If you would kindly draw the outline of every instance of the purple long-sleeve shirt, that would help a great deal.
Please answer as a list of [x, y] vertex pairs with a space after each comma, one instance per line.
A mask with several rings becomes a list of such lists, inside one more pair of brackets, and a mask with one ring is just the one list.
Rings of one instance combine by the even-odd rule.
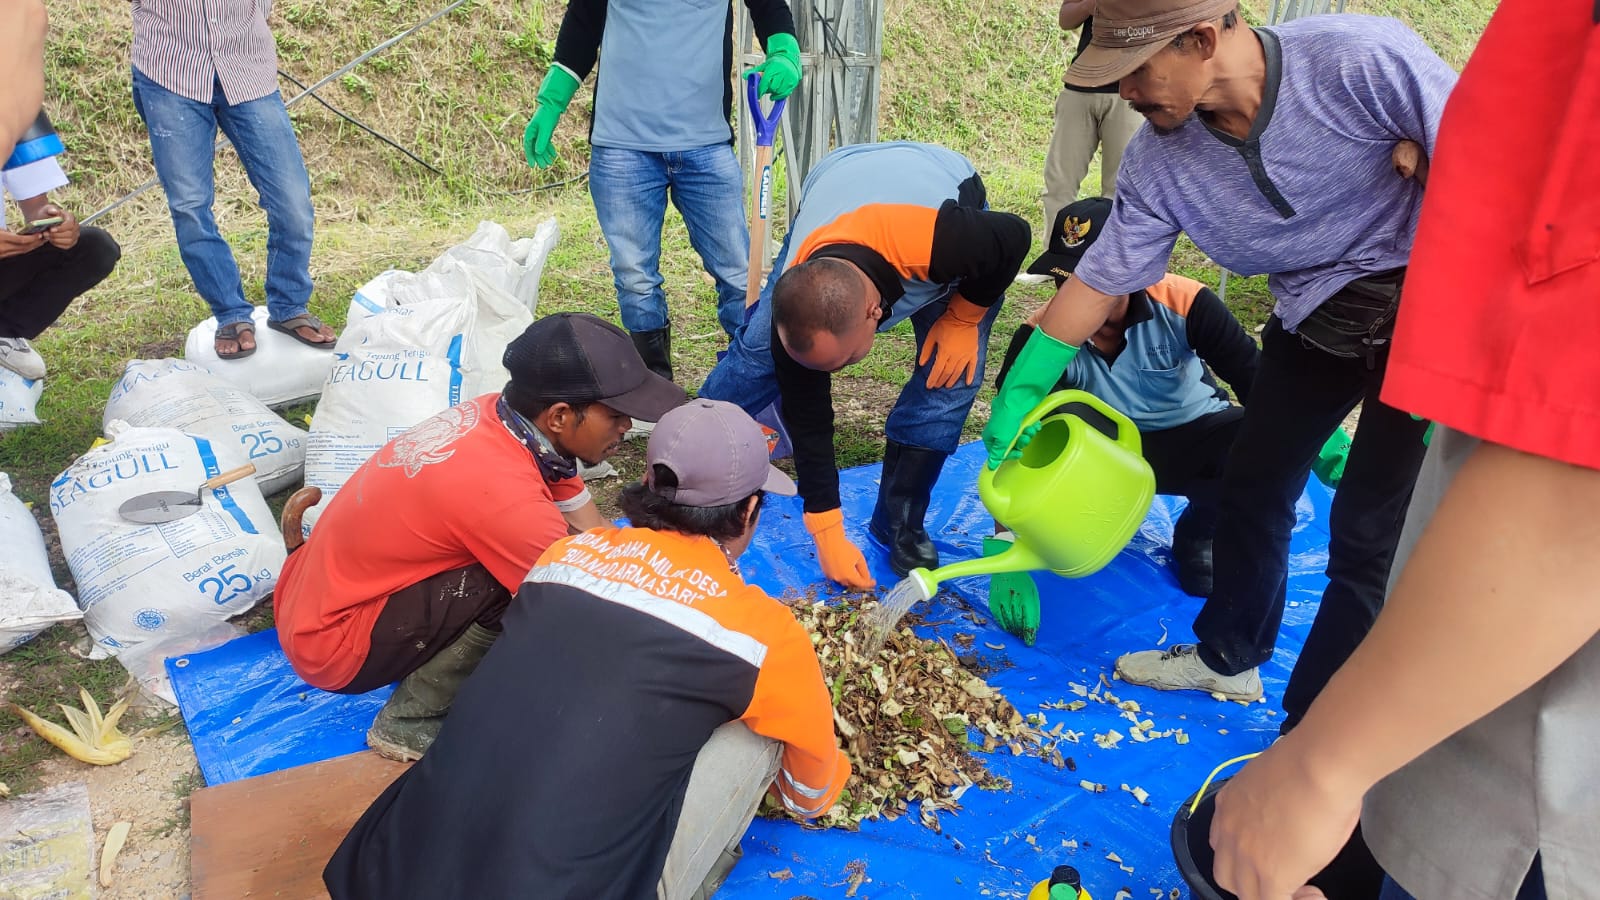
[[1267, 86], [1251, 134], [1244, 142], [1212, 130], [1195, 115], [1164, 136], [1145, 124], [1131, 141], [1121, 162], [1112, 216], [1075, 271], [1075, 276], [1102, 293], [1125, 294], [1161, 280], [1180, 230], [1217, 263], [1244, 275], [1267, 273], [1279, 316], [1291, 331], [1321, 303], [1354, 279], [1406, 266], [1421, 204], [1421, 187], [1394, 173], [1390, 157], [1397, 140], [1418, 141], [1432, 156], [1442, 109], [1458, 75], [1411, 30], [1398, 20], [1357, 15], [1319, 15], [1257, 30], [1267, 57]]

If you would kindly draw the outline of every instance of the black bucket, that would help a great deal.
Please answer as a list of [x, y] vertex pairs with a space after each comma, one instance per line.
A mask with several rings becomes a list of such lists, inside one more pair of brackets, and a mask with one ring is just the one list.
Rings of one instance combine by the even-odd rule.
[[[1228, 780], [1216, 780], [1207, 787], [1198, 807], [1190, 814], [1194, 795], [1185, 800], [1173, 820], [1170, 840], [1176, 864], [1193, 897], [1199, 900], [1237, 900], [1236, 896], [1219, 888], [1212, 879], [1214, 857], [1209, 838], [1215, 807], [1215, 795]], [[1322, 890], [1330, 900], [1377, 900], [1385, 875], [1365, 843], [1359, 825], [1351, 838], [1329, 866], [1312, 878], [1310, 883]]]

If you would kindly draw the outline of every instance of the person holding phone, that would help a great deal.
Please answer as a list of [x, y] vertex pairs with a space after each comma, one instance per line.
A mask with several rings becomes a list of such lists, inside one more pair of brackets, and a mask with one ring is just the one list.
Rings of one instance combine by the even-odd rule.
[[10, 221], [0, 207], [0, 284], [0, 366], [33, 381], [45, 377], [46, 363], [30, 342], [58, 319], [70, 303], [108, 277], [120, 258], [120, 246], [105, 230], [80, 225], [71, 212], [51, 202], [46, 192], [69, 183], [57, 160], [51, 157], [0, 172], [0, 186], [15, 199], [22, 221]]

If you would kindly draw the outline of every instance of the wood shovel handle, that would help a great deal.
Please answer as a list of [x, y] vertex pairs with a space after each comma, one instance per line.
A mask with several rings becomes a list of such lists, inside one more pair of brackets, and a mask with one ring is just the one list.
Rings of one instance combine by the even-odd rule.
[[750, 216], [749, 238], [750, 244], [746, 298], [746, 308], [752, 306], [758, 301], [761, 290], [767, 237], [766, 220], [762, 215], [763, 208], [769, 208], [771, 201], [770, 189], [763, 191], [764, 175], [772, 166], [773, 150], [771, 146], [758, 144], [755, 149], [755, 188]]
[[220, 473], [204, 482], [201, 486], [201, 490], [215, 489], [255, 474], [257, 468], [251, 463], [246, 463], [245, 465]]

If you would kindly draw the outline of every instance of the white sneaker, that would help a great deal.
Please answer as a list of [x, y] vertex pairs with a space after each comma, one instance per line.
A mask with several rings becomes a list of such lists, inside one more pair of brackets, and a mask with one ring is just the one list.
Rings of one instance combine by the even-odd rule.
[[1227, 699], [1252, 702], [1262, 697], [1263, 691], [1258, 669], [1252, 668], [1234, 675], [1223, 675], [1212, 670], [1201, 658], [1195, 644], [1178, 644], [1167, 650], [1151, 650], [1126, 654], [1117, 659], [1116, 670], [1124, 682], [1163, 690], [1195, 690], [1218, 694]]
[[1014, 277], [1014, 283], [1021, 284], [1040, 284], [1051, 281], [1054, 276], [1047, 274], [1039, 274], [1022, 272]]
[[10, 370], [29, 380], [39, 380], [46, 376], [46, 365], [44, 360], [27, 339], [0, 337], [0, 366]]

